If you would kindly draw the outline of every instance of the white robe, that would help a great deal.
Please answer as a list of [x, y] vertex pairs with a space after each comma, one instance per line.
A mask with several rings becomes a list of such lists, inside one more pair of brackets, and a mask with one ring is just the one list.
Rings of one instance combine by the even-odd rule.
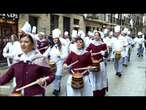
[[[56, 70], [56, 75], [62, 76], [63, 67], [63, 63], [68, 54], [68, 52], [65, 46], [62, 46], [61, 50], [59, 50], [58, 46], [56, 49], [55, 44], [51, 49], [50, 47], [44, 52], [43, 56], [48, 57], [50, 54], [50, 60], [56, 63], [57, 71]], [[61, 58], [58, 57], [59, 55], [60, 57]]]
[[7, 57], [7, 61], [9, 68], [11, 66], [10, 59], [10, 58], [13, 59], [15, 55], [22, 53], [21, 46], [20, 47], [20, 42], [18, 41], [14, 41], [12, 45], [12, 42], [8, 42], [4, 48], [3, 51], [3, 55], [6, 59]]
[[87, 75], [83, 77], [84, 83], [84, 87], [81, 89], [73, 89], [71, 86], [72, 75], [71, 74], [68, 76], [67, 85], [67, 96], [93, 96], [92, 87], [90, 81], [89, 76]]

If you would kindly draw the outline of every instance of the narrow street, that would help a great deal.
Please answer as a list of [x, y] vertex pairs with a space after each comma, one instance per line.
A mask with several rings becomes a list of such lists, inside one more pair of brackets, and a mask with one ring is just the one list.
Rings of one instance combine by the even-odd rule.
[[116, 76], [114, 71], [113, 69], [113, 65], [110, 64], [108, 67], [108, 71], [109, 85], [109, 90], [107, 94], [109, 96], [145, 96], [146, 94], [146, 81], [145, 77], [146, 78], [145, 74], [146, 68], [146, 53], [144, 53], [144, 57], [137, 57], [137, 48], [135, 48], [137, 47], [133, 48], [131, 56], [131, 60], [128, 65], [128, 67], [124, 67], [124, 73], [122, 77], [120, 78]]
[[[144, 52], [144, 56], [143, 57], [139, 57], [135, 54], [137, 54], [137, 48], [135, 47], [132, 49], [131, 60], [128, 64], [128, 67], [124, 67], [124, 69], [122, 77], [119, 77], [115, 75], [115, 71], [114, 69], [113, 62], [108, 62], [107, 70], [108, 72], [108, 83], [109, 89], [106, 95], [107, 96], [146, 96], [146, 73], [145, 75], [146, 67], [146, 52]], [[8, 96], [11, 90], [11, 83], [9, 83], [3, 86], [0, 86], [0, 95], [3, 96]], [[60, 96], [66, 96], [66, 83], [68, 75], [66, 74], [63, 75], [62, 86]], [[46, 96], [53, 96], [52, 94], [53, 88], [53, 84], [50, 84], [47, 88]], [[7, 70], [5, 69], [1, 70], [0, 71], [2, 73], [3, 73]]]

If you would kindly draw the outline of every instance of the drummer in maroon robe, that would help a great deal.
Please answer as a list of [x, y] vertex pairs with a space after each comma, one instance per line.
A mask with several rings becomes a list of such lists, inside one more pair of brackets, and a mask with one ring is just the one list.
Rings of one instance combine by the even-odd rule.
[[[48, 85], [49, 84], [53, 81], [55, 76], [54, 75], [50, 69], [48, 65], [48, 60], [37, 51], [36, 51], [35, 47], [36, 41], [30, 34], [26, 34], [22, 36], [21, 36], [20, 40], [21, 48], [23, 52], [22, 54], [17, 55], [14, 59], [13, 64], [6, 73], [2, 76], [0, 76], [0, 85], [3, 85], [9, 82], [14, 76], [16, 79], [16, 86], [13, 91], [12, 93], [20, 93], [23, 96], [41, 96], [45, 94], [45, 90], [44, 85]], [[37, 80], [38, 83], [34, 85], [17, 92], [16, 91], [16, 89], [26, 85], [35, 81]], [[42, 78], [48, 76], [50, 77], [46, 80], [43, 80]]]
[[37, 43], [37, 47], [41, 54], [42, 54], [46, 51], [49, 46], [49, 44], [47, 38], [45, 38], [45, 34], [42, 32], [41, 31], [38, 35], [39, 40], [38, 38]]
[[[68, 56], [64, 63], [64, 66], [65, 68], [71, 64], [75, 62], [78, 62], [76, 63], [70, 67], [71, 72], [70, 70], [69, 73], [71, 73], [68, 78], [67, 83], [67, 96], [93, 96], [92, 90], [91, 87], [90, 81], [88, 77], [89, 73], [87, 70], [75, 70], [76, 67], [76, 69], [78, 68], [87, 67], [92, 65], [91, 54], [91, 53], [85, 50], [84, 46], [84, 42], [82, 38], [77, 38], [76, 41], [76, 48], [75, 50], [74, 48]], [[72, 77], [73, 73], [77, 73], [78, 71], [81, 75], [84, 71], [85, 73], [83, 74], [84, 86], [84, 87], [80, 89], [76, 89], [72, 88], [71, 84], [72, 80]]]
[[93, 94], [95, 96], [105, 96], [105, 95], [107, 88], [107, 74], [105, 68], [106, 70], [103, 60], [103, 58], [107, 49], [107, 48], [106, 44], [102, 41], [101, 37], [100, 32], [95, 32], [94, 34], [94, 38], [89, 45], [86, 50], [91, 52], [92, 54], [91, 53], [93, 60], [101, 62], [100, 63], [100, 67], [99, 65], [100, 70], [96, 72], [97, 71], [92, 72], [94, 71], [91, 72], [90, 77], [91, 82], [92, 86]]

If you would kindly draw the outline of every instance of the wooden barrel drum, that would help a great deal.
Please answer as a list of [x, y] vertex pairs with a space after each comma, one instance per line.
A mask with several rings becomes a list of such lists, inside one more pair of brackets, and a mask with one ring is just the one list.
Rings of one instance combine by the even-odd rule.
[[72, 79], [71, 84], [72, 88], [76, 89], [80, 89], [84, 87], [83, 75], [82, 75], [79, 73], [75, 73], [72, 75]]
[[49, 65], [53, 73], [57, 72], [56, 71], [56, 63], [50, 60], [49, 61]]
[[116, 51], [115, 55], [115, 59], [118, 60], [121, 58], [121, 51]]

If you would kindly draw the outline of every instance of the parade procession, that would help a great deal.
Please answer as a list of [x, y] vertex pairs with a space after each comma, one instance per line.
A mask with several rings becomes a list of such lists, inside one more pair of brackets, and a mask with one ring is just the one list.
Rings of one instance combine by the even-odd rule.
[[146, 96], [146, 30], [146, 14], [0, 14], [0, 96], [94, 96]]

